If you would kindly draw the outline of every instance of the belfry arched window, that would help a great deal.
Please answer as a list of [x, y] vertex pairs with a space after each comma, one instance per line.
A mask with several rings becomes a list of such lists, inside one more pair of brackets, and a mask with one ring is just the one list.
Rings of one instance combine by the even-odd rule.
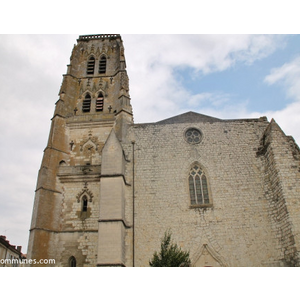
[[90, 112], [91, 102], [91, 98], [90, 94], [87, 93], [83, 101], [82, 110], [84, 112]]
[[191, 205], [198, 205], [209, 204], [210, 202], [209, 195], [207, 178], [203, 170], [198, 164], [194, 164], [191, 168], [189, 174], [188, 180], [189, 184], [189, 188]]
[[101, 91], [98, 95], [97, 99], [96, 100], [96, 111], [103, 111], [104, 99], [104, 97]]
[[95, 64], [95, 58], [92, 56], [91, 56], [88, 61], [87, 64], [87, 75], [92, 75], [94, 74]]
[[105, 74], [106, 72], [106, 58], [104, 55], [100, 58], [99, 65], [99, 74]]

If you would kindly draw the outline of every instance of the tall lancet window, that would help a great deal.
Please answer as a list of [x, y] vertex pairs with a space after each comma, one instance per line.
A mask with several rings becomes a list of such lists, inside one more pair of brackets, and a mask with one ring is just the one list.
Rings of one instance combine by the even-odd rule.
[[99, 65], [99, 74], [105, 74], [106, 72], [106, 58], [104, 55], [100, 58]]
[[88, 199], [86, 195], [85, 194], [82, 198], [82, 212], [87, 212], [88, 204]]
[[84, 100], [83, 99], [82, 111], [85, 112], [90, 112], [91, 102], [91, 98], [90, 94], [87, 93]]
[[96, 111], [103, 111], [104, 101], [104, 97], [101, 91], [98, 95], [97, 99], [96, 100]]
[[190, 170], [189, 177], [188, 182], [189, 180], [189, 188], [191, 205], [198, 205], [209, 204], [210, 202], [208, 188], [207, 178], [203, 170], [198, 164], [194, 164]]
[[92, 75], [94, 74], [95, 64], [95, 58], [92, 56], [91, 56], [88, 61], [87, 64], [87, 75]]

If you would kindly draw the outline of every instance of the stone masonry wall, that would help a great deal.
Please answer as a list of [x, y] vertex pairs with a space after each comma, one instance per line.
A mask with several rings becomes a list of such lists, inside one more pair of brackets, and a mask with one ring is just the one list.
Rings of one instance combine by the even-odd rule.
[[273, 235], [277, 240], [278, 260], [281, 265], [286, 266], [295, 266], [299, 265], [298, 248], [299, 250], [299, 229], [300, 231], [299, 216], [300, 211], [299, 202], [299, 191], [300, 167], [298, 157], [299, 149], [295, 142], [285, 135], [273, 119], [265, 132], [261, 141], [261, 147], [257, 153], [261, 158], [264, 164], [265, 196], [268, 199], [270, 208], [270, 216], [272, 221]]
[[[278, 256], [278, 251], [276, 242], [272, 235], [272, 227], [268, 211], [268, 203], [264, 195], [263, 176], [263, 166], [261, 161], [256, 155], [260, 140], [269, 122], [262, 119], [245, 121], [241, 120], [216, 122], [165, 124], [142, 124], [134, 125], [129, 132], [128, 143], [124, 144], [125, 153], [131, 160], [132, 154], [131, 140], [135, 140], [135, 179], [135, 266], [147, 266], [154, 252], [160, 248], [160, 242], [166, 230], [171, 229], [174, 240], [184, 249], [190, 251], [192, 264], [196, 264], [204, 248], [211, 253], [217, 264], [227, 266], [259, 266], [272, 265]], [[188, 176], [191, 165], [195, 162], [199, 162], [207, 174], [210, 196], [212, 207], [202, 208], [191, 208], [188, 184]], [[184, 138], [185, 130], [191, 127], [199, 128], [203, 135], [201, 143], [194, 145], [188, 144]], [[132, 171], [132, 167], [127, 166], [128, 176]], [[129, 194], [127, 200], [130, 207]]]

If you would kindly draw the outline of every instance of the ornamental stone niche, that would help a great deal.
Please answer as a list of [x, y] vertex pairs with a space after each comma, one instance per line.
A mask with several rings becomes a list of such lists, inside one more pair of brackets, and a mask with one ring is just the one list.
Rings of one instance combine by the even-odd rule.
[[93, 194], [87, 187], [87, 183], [85, 183], [85, 186], [81, 192], [79, 193], [78, 194], [76, 198], [78, 203], [81, 203], [80, 207], [80, 211], [77, 212], [77, 216], [82, 220], [84, 220], [90, 217], [91, 213], [91, 210], [89, 206], [88, 205], [89, 201], [91, 203], [93, 198]]
[[77, 194], [76, 199], [77, 197], [77, 199], [78, 204], [84, 196], [88, 199], [89, 202], [92, 202], [93, 197], [93, 193], [87, 188], [87, 184], [86, 182], [85, 186], [81, 192]]

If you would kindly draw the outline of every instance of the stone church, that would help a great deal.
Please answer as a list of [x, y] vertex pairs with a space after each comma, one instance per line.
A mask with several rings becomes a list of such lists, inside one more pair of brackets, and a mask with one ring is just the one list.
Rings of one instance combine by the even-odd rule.
[[224, 120], [192, 112], [188, 112], [156, 123], [134, 124], [123, 43], [120, 35], [111, 34], [80, 36], [74, 46], [66, 73], [63, 78], [51, 125], [49, 137], [38, 175], [28, 248], [28, 259], [55, 259], [57, 266], [110, 266], [147, 267], [155, 251], [159, 251], [161, 240], [167, 230], [171, 230], [173, 239], [184, 251], [190, 251], [191, 266], [245, 267], [272, 266], [299, 266], [300, 236], [300, 151], [293, 138], [285, 134], [274, 120], [269, 121], [265, 118]]

